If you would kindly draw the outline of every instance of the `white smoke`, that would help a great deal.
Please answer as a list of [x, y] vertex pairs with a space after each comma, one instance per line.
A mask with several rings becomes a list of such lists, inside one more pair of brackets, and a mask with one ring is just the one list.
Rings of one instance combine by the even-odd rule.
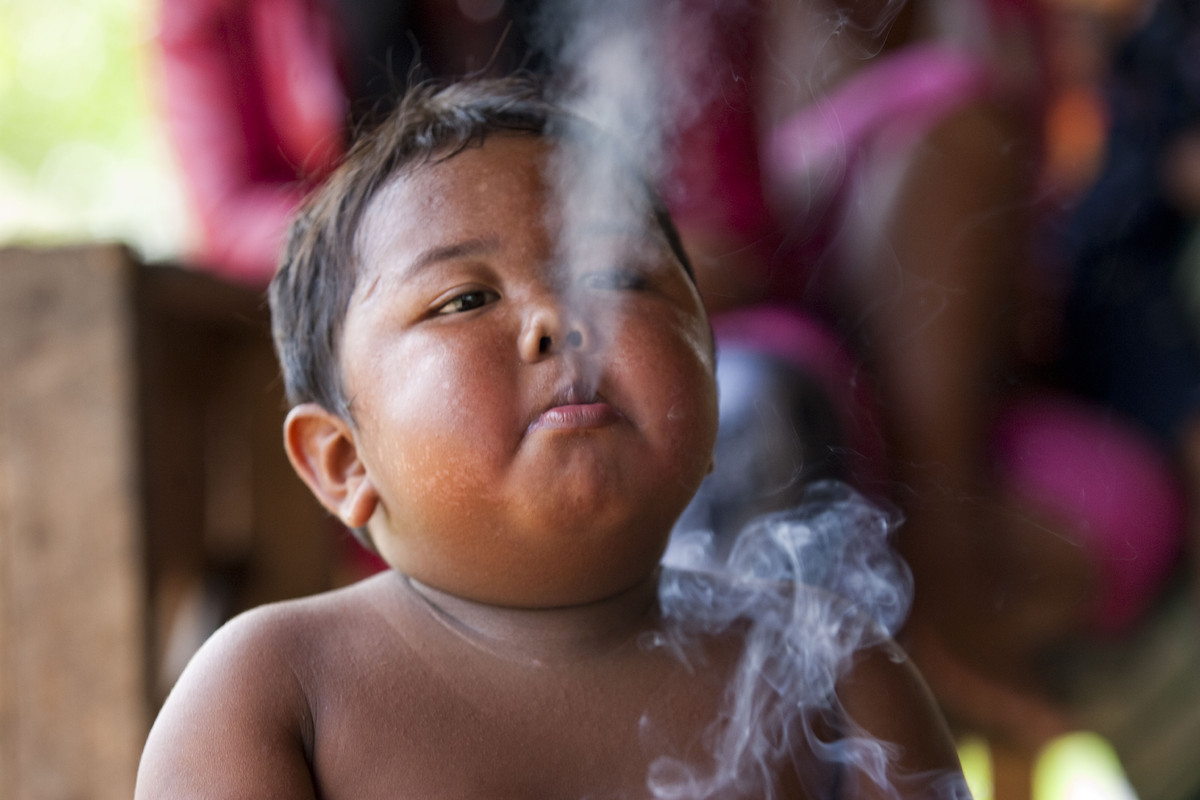
[[561, 227], [559, 262], [574, 273], [600, 262], [622, 263], [627, 255], [618, 250], [605, 254], [596, 251], [596, 237], [584, 235], [599, 219], [619, 213], [622, 220], [634, 219], [644, 225], [652, 238], [659, 234], [644, 189], [630, 190], [635, 172], [660, 188], [670, 172], [672, 147], [677, 132], [694, 118], [707, 100], [704, 61], [713, 32], [707, 11], [720, 5], [712, 0], [565, 0], [547, 5], [550, 11], [543, 21], [557, 71], [556, 102], [575, 116], [595, 125], [603, 140], [590, 141], [585, 159], [569, 148], [555, 164]]
[[[659, 598], [666, 622], [664, 633], [642, 643], [685, 659], [697, 649], [698, 638], [745, 630], [745, 649], [733, 683], [728, 688], [721, 717], [711, 725], [712, 766], [702, 768], [665, 755], [652, 765], [648, 783], [655, 797], [667, 800], [701, 800], [736, 793], [770, 797], [772, 775], [795, 752], [812, 752], [823, 761], [889, 790], [888, 768], [896, 754], [896, 745], [850, 731], [834, 741], [818, 736], [816, 724], [844, 719], [835, 688], [863, 649], [884, 643], [905, 619], [911, 600], [912, 584], [908, 568], [893, 551], [888, 540], [899, 517], [871, 503], [843, 483], [825, 481], [813, 485], [798, 508], [761, 517], [743, 530], [724, 565], [714, 565], [703, 536], [676, 541], [667, 556]], [[936, 798], [969, 797], [958, 776], [928, 776], [925, 796]], [[929, 793], [940, 780], [940, 793]]]
[[[857, 0], [852, 4], [797, 1], [793, 4], [755, 6], [754, 0], [558, 0], [544, 4], [538, 37], [555, 70], [554, 99], [571, 113], [596, 125], [616, 147], [596, 147], [583, 159], [570, 152], [557, 161], [557, 185], [562, 223], [560, 262], [569, 271], [601, 258], [579, 233], [595, 222], [597, 216], [618, 209], [632, 210], [648, 227], [653, 224], [647, 208], [629, 208], [646, 200], [629, 192], [630, 167], [636, 168], [665, 194], [674, 195], [688, 188], [672, 184], [679, 136], [725, 98], [718, 95], [728, 80], [744, 87], [751, 76], [737, 73], [752, 66], [726, 62], [725, 38], [740, 41], [758, 36], [796, 9], [802, 9], [804, 23], [792, 26], [813, 37], [794, 47], [765, 42], [760, 60], [761, 84], [785, 88], [794, 84], [798, 95], [808, 95], [814, 88], [804, 82], [837, 59], [866, 60], [877, 53], [887, 32], [906, 0]], [[800, 50], [800, 58], [782, 59], [772, 49]], [[751, 20], [761, 24], [761, 29], [744, 29]], [[614, 252], [610, 257], [618, 262], [622, 254]], [[758, 100], [755, 95], [734, 102]]]
[[[817, 483], [797, 510], [762, 517], [743, 532], [724, 564], [714, 564], [712, 542], [703, 535], [673, 542], [663, 574], [659, 598], [666, 623], [662, 633], [642, 643], [690, 663], [703, 637], [744, 630], [746, 644], [741, 664], [707, 737], [712, 757], [702, 766], [665, 754], [652, 763], [647, 784], [654, 797], [666, 800], [700, 800], [731, 795], [770, 797], [774, 776], [792, 753], [814, 753], [835, 771], [849, 771], [889, 792], [889, 770], [898, 748], [848, 726], [835, 689], [859, 651], [886, 642], [906, 616], [913, 592], [909, 570], [890, 548], [888, 538], [898, 520], [842, 484]], [[618, 154], [567, 152], [558, 165], [562, 260], [569, 267], [598, 259], [621, 260], [622, 253], [596, 254], [593, 241], [579, 234], [603, 214], [647, 200], [629, 187], [630, 166], [640, 169], [655, 183], [670, 175], [672, 147], [679, 132], [713, 99], [713, 41], [722, 32], [712, 19], [737, 9], [740, 0], [572, 0], [552, 4], [545, 19], [547, 48], [564, 74], [556, 100], [575, 114], [590, 121], [625, 149]], [[875, 17], [831, 10], [818, 34], [828, 42], [850, 32], [868, 43], [861, 57], [872, 55], [881, 36], [903, 5], [903, 0], [877, 0]], [[960, 775], [907, 776], [920, 784], [923, 797], [948, 800], [970, 797]], [[642, 733], [647, 742], [654, 739], [655, 720], [644, 719]], [[818, 734], [834, 719], [841, 735], [832, 739]], [[639, 207], [635, 218], [654, 224], [647, 207]], [[587, 254], [572, 248], [589, 240]], [[820, 47], [809, 62], [818, 69]]]
[[543, 36], [554, 50], [551, 59], [557, 66], [557, 102], [579, 117], [590, 121], [634, 152], [652, 180], [660, 179], [669, 168], [667, 148], [676, 132], [694, 119], [710, 98], [712, 78], [708, 56], [716, 32], [710, 22], [719, 9], [735, 4], [716, 0], [566, 0], [550, 4], [543, 20]]

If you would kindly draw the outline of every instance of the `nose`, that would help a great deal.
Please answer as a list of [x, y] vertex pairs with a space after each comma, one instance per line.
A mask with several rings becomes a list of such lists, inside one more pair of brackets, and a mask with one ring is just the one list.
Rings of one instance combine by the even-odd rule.
[[558, 299], [545, 299], [534, 306], [529, 312], [520, 335], [519, 346], [523, 360], [532, 362], [553, 354], [572, 351], [584, 351], [589, 345], [591, 336], [581, 314], [573, 312]]

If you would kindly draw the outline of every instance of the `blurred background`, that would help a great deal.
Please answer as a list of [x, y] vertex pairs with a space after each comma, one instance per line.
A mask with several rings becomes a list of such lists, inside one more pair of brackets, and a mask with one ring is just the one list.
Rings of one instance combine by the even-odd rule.
[[[1200, 640], [1189, 560], [1200, 365], [1192, 340], [1200, 271], [1192, 229], [1200, 208], [1200, 12], [1177, 0], [990, 0], [987, 22], [951, 18], [972, 3], [783, 1], [765, 4], [782, 24], [769, 36], [730, 40], [714, 51], [740, 65], [758, 45], [778, 56], [771, 67], [803, 81], [805, 92], [760, 91], [748, 112], [733, 91], [708, 90], [679, 130], [679, 147], [705, 168], [673, 178], [688, 191], [671, 198], [711, 307], [733, 344], [754, 343], [754, 324], [738, 312], [785, 293], [847, 344], [875, 380], [887, 462], [845, 470], [905, 509], [912, 532], [899, 543], [917, 573], [918, 601], [908, 645], [951, 719], [977, 798], [1200, 799]], [[391, 86], [383, 76], [419, 56], [433, 74], [558, 68], [528, 43], [542, 35], [533, 3], [450, 0], [348, 15], [339, 34], [311, 3], [238, 3], [207, 0], [0, 0], [0, 798], [130, 797], [139, 748], [157, 707], [193, 650], [225, 618], [255, 604], [345, 584], [380, 567], [310, 499], [283, 459], [278, 436], [284, 407], [262, 295], [287, 212], [343, 151], [347, 119], [364, 120]], [[927, 133], [940, 160], [920, 184], [921, 168], [862, 172], [874, 220], [895, 220], [914, 242], [895, 247], [901, 275], [905, 248], [982, 227], [932, 203], [898, 214], [906, 190], [964, 205], [974, 201], [933, 177], [998, 189], [980, 207], [1024, 210], [1022, 267], [980, 265], [978, 281], [923, 272], [919, 280], [975, 303], [963, 317], [990, 321], [958, 336], [922, 323], [956, 302], [892, 291], [886, 277], [852, 269], [827, 282], [821, 258], [806, 262], [803, 291], [762, 278], [733, 285], [730, 269], [776, 276], [782, 256], [829, 231], [777, 219], [816, 218], [839, 202], [821, 195], [823, 123], [806, 108], [870, 108], [871, 64], [945, 40], [961, 51], [987, 41], [987, 70], [938, 60], [937, 81], [897, 69], [900, 131], [918, 106], [942, 121], [943, 90], [1004, 111]], [[1010, 166], [971, 161], [972, 144], [997, 140], [1030, 176], [1015, 187]], [[693, 11], [758, 29], [737, 3], [695, 2]], [[944, 342], [988, 341], [953, 357], [921, 344], [918, 330]], [[922, 385], [950, 397], [969, 378], [962, 404], [921, 403]], [[911, 299], [910, 315], [878, 311], [878, 296]], [[863, 455], [873, 447], [844, 419], [845, 447]], [[931, 445], [961, 417], [968, 444]], [[966, 545], [943, 531], [977, 527], [979, 517], [992, 524]], [[982, 402], [1016, 387], [1021, 402], [981, 411]], [[737, 210], [694, 199], [716, 193], [738, 198]], [[1053, 388], [1054, 401], [1026, 400], [1032, 386]], [[864, 134], [862, 150], [875, 165], [884, 152]], [[762, 241], [774, 243], [760, 264], [744, 264]], [[983, 40], [959, 35], [972, 24], [986, 27]], [[269, 55], [306, 52], [296, 65]], [[1096, 509], [1099, 494], [1121, 507]]]
[[54, 1], [31, 3], [7, 0], [0, 7], [0, 140], [0, 237], [6, 242], [45, 245], [101, 240], [126, 242], [148, 260], [163, 260], [183, 252], [189, 239], [190, 224], [176, 165], [161, 124], [152, 44], [157, 8], [145, 0]]

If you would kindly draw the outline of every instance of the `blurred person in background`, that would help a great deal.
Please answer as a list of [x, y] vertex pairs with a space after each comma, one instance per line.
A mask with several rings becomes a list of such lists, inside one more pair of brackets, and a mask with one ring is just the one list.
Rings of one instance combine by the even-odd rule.
[[[1126, 629], [1143, 612], [1177, 545], [1182, 512], [1173, 473], [1146, 437], [1076, 399], [1036, 391], [1054, 346], [1044, 328], [1047, 304], [1035, 234], [1042, 212], [1045, 52], [1039, 6], [1019, 2], [784, 2], [737, 6], [722, 24], [724, 46], [713, 50], [718, 87], [700, 120], [683, 131], [673, 208], [692, 254], [723, 350], [758, 353], [757, 373], [737, 376], [746, 392], [722, 383], [723, 396], [743, 397], [750, 417], [795, 419], [794, 402], [779, 388], [814, 375], [829, 401], [831, 440], [843, 475], [899, 502], [907, 516], [899, 542], [916, 575], [916, 602], [906, 641], [952, 717], [1031, 758], [1045, 742], [1069, 729], [1072, 721], [1048, 690], [1040, 664], [1049, 650], [1083, 631]], [[792, 475], [801, 479], [807, 459], [801, 442]]]
[[[387, 104], [406, 81], [432, 76], [448, 77], [483, 71], [502, 73], [536, 64], [525, 43], [534, 4], [528, 0], [162, 0], [158, 7], [158, 82], [166, 125], [199, 228], [187, 265], [257, 292], [264, 289], [274, 274], [285, 229], [302, 198], [339, 163], [355, 131], [390, 110]], [[159, 685], [163, 693], [172, 686], [187, 659], [208, 634], [237, 608], [230, 603], [229, 581], [244, 582], [243, 570], [217, 566], [232, 559], [212, 552], [208, 543], [202, 559], [171, 570], [154, 600], [165, 616]], [[336, 548], [331, 581], [346, 584], [382, 568], [379, 559], [359, 546], [337, 520], [330, 520], [330, 537]], [[256, 555], [246, 551], [231, 561], [242, 565]]]
[[196, 214], [200, 232], [193, 260], [204, 270], [257, 289], [264, 288], [274, 272], [285, 225], [304, 194], [339, 161], [355, 126], [382, 109], [376, 106], [419, 66], [423, 75], [455, 76], [482, 70], [501, 74], [530, 64], [525, 38], [531, 18], [530, 3], [519, 0], [225, 0], [161, 0], [158, 35], [162, 96], [168, 128]]
[[1186, 528], [1158, 541], [1132, 536], [1126, 544], [1126, 573], [1143, 573], [1143, 614], [1107, 641], [1092, 642], [1060, 666], [1059, 680], [1081, 713], [1092, 718], [1126, 763], [1131, 782], [1141, 797], [1179, 800], [1200, 796], [1200, 770], [1193, 756], [1200, 717], [1195, 712], [1200, 691], [1200, 611], [1195, 600], [1196, 504], [1200, 482], [1200, 334], [1197, 324], [1197, 233], [1200, 220], [1200, 3], [1195, 0], [1154, 0], [1124, 4], [1129, 29], [1111, 50], [1101, 91], [1106, 133], [1095, 177], [1073, 204], [1057, 240], [1069, 271], [1060, 372], [1065, 384], [1144, 432], [1169, 457], [1182, 476], [1187, 505]]
[[1194, 0], [1164, 0], [1151, 4], [1151, 15], [1115, 52], [1104, 94], [1109, 121], [1106, 148], [1098, 177], [1075, 206], [1063, 239], [1065, 258], [1072, 269], [1062, 370], [1073, 386], [1151, 431], [1166, 448], [1200, 463], [1187, 453], [1200, 451], [1196, 411], [1200, 408], [1200, 349], [1193, 293], [1196, 224], [1200, 217], [1200, 4]]

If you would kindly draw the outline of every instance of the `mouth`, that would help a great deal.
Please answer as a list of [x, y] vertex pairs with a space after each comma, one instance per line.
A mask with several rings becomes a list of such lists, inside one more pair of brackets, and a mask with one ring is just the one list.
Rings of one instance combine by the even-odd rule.
[[526, 430], [527, 434], [539, 431], [579, 431], [604, 427], [615, 423], [622, 419], [622, 414], [594, 389], [573, 383], [556, 392], [550, 400], [535, 415]]

